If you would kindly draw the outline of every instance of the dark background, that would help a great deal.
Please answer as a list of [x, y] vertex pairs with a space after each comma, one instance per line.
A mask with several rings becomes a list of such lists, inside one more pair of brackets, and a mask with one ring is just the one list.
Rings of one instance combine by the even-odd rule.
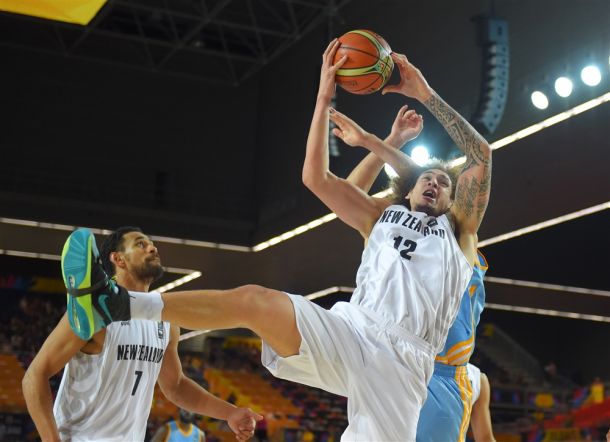
[[[235, 82], [220, 58], [190, 61], [178, 54], [167, 69], [153, 69], [140, 60], [141, 44], [87, 33], [74, 52], [62, 51], [57, 32], [68, 45], [86, 32], [86, 28], [63, 28], [41, 20], [0, 12], [0, 75], [2, 112], [0, 136], [0, 217], [110, 229], [127, 224], [140, 226], [149, 234], [250, 247], [329, 212], [300, 182], [305, 143], [316, 94], [321, 54], [329, 39], [326, 1], [313, 1], [312, 14], [323, 16], [271, 60], [260, 64], [249, 78]], [[504, 116], [490, 142], [610, 91], [610, 4], [605, 0], [561, 1], [498, 0], [492, 5], [496, 15], [508, 20], [510, 41], [510, 84]], [[610, 104], [606, 103], [495, 152], [491, 203], [480, 233], [480, 240], [609, 201]], [[442, 97], [468, 119], [475, 112], [482, 85], [482, 57], [472, 17], [492, 12], [490, 1], [341, 1], [329, 35], [340, 35], [350, 29], [367, 28], [382, 34], [396, 52], [405, 52]], [[225, 288], [252, 282], [304, 294], [336, 285], [352, 286], [362, 247], [360, 237], [336, 220], [298, 237], [258, 253], [202, 248], [157, 241], [166, 265], [203, 271], [204, 275], [184, 288]], [[604, 211], [484, 248], [491, 267], [487, 275], [609, 291], [609, 211]], [[487, 310], [482, 321], [497, 323], [543, 362], [554, 360], [567, 371], [610, 378], [610, 356], [606, 350], [610, 323]], [[454, 154], [453, 145], [433, 118], [416, 102], [397, 96], [355, 96], [339, 91], [337, 107], [376, 134], [385, 136], [399, 107], [406, 102], [424, 114], [425, 127], [420, 139], [437, 156], [447, 158]], [[608, 297], [525, 289], [489, 283], [488, 301], [610, 317]], [[0, 222], [0, 249], [58, 255], [67, 231], [20, 225]], [[0, 255], [0, 274], [59, 275], [57, 261]], [[366, 152], [340, 145], [340, 156], [331, 159], [331, 170], [344, 177]], [[595, 60], [602, 70], [602, 84], [593, 88], [585, 87], [578, 78], [580, 67]], [[551, 90], [556, 75], [569, 74], [575, 82], [574, 94], [561, 100]], [[111, 29], [114, 12], [131, 2], [109, 2], [104, 16], [89, 26]], [[227, 22], [236, 16], [239, 2], [207, 2]], [[206, 66], [220, 76], [213, 80], [179, 72], [181, 65]], [[534, 89], [544, 89], [552, 102], [547, 110], [534, 109], [528, 97]], [[268, 6], [283, 15], [286, 1], [267, 1]], [[373, 190], [383, 189], [387, 180], [383, 173]], [[175, 2], [177, 9], [190, 2]]]

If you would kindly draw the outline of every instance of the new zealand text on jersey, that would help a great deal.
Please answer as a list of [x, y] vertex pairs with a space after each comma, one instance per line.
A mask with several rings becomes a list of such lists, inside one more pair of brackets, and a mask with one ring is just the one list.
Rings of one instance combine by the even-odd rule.
[[117, 345], [117, 360], [135, 360], [159, 363], [163, 358], [164, 350], [160, 348], [143, 345], [129, 344], [131, 345]]
[[439, 225], [435, 217], [428, 217], [423, 221], [412, 213], [407, 212], [400, 210], [386, 209], [380, 218], [379, 223], [387, 223], [400, 224], [425, 236], [433, 234], [442, 238], [446, 238], [446, 233], [444, 229], [440, 228], [433, 228]]

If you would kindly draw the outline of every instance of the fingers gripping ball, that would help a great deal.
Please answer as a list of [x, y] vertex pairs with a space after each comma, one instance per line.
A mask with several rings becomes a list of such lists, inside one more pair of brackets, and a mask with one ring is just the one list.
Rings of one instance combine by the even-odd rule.
[[336, 73], [336, 83], [350, 93], [359, 94], [370, 94], [379, 90], [386, 84], [392, 73], [394, 65], [391, 55], [391, 49], [385, 40], [377, 34], [368, 30], [352, 30], [339, 38], [341, 45], [335, 54], [334, 65], [346, 54], [348, 58], [346, 62]]

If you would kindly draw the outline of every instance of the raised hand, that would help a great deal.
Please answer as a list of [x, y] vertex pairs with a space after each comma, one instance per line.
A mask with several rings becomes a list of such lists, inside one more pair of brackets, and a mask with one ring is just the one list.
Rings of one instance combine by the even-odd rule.
[[337, 127], [332, 130], [333, 134], [350, 146], [364, 146], [365, 140], [370, 134], [363, 129], [356, 123], [348, 117], [332, 108], [330, 108], [329, 114], [330, 120], [334, 122]]
[[423, 117], [415, 112], [414, 110], [409, 110], [407, 105], [404, 105], [399, 111], [393, 123], [390, 135], [388, 137], [387, 142], [397, 148], [402, 147], [405, 143], [414, 139], [420, 134], [423, 128]]
[[233, 410], [227, 419], [227, 422], [229, 426], [234, 433], [237, 440], [241, 442], [246, 441], [252, 437], [256, 426], [256, 422], [262, 420], [264, 417], [247, 408], [242, 408], [240, 407]]
[[324, 52], [322, 58], [322, 64], [320, 82], [318, 94], [318, 98], [323, 98], [329, 100], [334, 96], [336, 87], [335, 76], [338, 69], [340, 69], [347, 60], [347, 55], [345, 55], [335, 64], [333, 64], [336, 52], [341, 44], [338, 39], [333, 39]]
[[388, 85], [382, 90], [382, 94], [391, 93], [399, 93], [416, 99], [421, 102], [426, 101], [430, 96], [432, 91], [422, 74], [414, 65], [410, 63], [405, 55], [396, 53], [391, 54], [393, 60], [399, 71], [401, 80], [397, 85]]

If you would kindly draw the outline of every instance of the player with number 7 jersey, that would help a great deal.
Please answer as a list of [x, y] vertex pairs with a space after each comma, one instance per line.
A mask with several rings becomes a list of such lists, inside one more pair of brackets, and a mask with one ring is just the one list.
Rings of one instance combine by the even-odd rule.
[[[164, 273], [155, 243], [137, 227], [124, 226], [109, 234], [99, 251], [89, 229], [79, 229], [71, 234], [62, 251], [62, 271], [69, 297], [67, 313], [52, 332], [28, 368], [23, 381], [23, 390], [29, 412], [43, 441], [102, 442], [144, 441], [155, 387], [157, 383], [167, 399], [184, 409], [226, 421], [240, 442], [253, 437], [256, 421], [263, 417], [246, 408], [238, 407], [214, 396], [184, 375], [178, 352], [179, 328], [166, 322], [131, 319], [112, 299], [118, 292], [128, 297], [127, 290], [152, 298], [148, 287]], [[64, 372], [53, 408], [49, 378], [64, 368]], [[92, 303], [100, 310], [86, 314], [86, 306]], [[110, 308], [117, 321], [110, 323]], [[95, 330], [100, 323], [106, 325], [103, 330]]]
[[[54, 414], [60, 435], [66, 438], [84, 438], [94, 440], [106, 436], [119, 435], [127, 440], [144, 440], [149, 404], [151, 404], [156, 383], [170, 336], [170, 323], [137, 320], [111, 323], [106, 329], [104, 344], [100, 354], [89, 354], [78, 352], [65, 367], [54, 408]], [[117, 407], [130, 415], [129, 419], [118, 419], [116, 413]], [[99, 408], [100, 401], [108, 405]], [[118, 402], [113, 407], [111, 402]]]

